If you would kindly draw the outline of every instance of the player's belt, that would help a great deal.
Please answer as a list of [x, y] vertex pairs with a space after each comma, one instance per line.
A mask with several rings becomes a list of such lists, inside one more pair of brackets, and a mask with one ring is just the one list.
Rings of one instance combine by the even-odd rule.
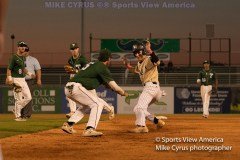
[[159, 83], [155, 82], [148, 82], [144, 83], [144, 87], [147, 83], [151, 83], [157, 85]]

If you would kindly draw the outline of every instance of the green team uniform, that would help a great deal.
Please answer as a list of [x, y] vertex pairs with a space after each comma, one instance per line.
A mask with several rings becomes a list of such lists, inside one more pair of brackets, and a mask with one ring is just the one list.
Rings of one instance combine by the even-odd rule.
[[88, 90], [96, 89], [99, 85], [108, 83], [109, 81], [113, 81], [113, 79], [111, 75], [109, 70], [106, 65], [105, 66], [102, 62], [98, 61], [99, 62], [90, 62], [90, 63], [85, 66], [87, 67], [82, 68], [82, 70], [71, 79], [70, 78], [69, 82], [73, 82], [80, 83]]
[[202, 80], [201, 81], [201, 85], [207, 86], [209, 85], [213, 85], [215, 83], [216, 79], [216, 75], [215, 71], [214, 71], [211, 69], [210, 69], [207, 71], [206, 72], [203, 68], [199, 73], [198, 75], [198, 79]]
[[24, 56], [20, 56], [16, 54], [14, 54], [11, 59], [9, 64], [8, 69], [11, 70], [11, 74], [12, 74], [11, 76], [15, 78], [24, 78], [25, 76], [24, 72], [23, 72], [25, 67], [26, 67], [25, 63], [26, 59]]
[[78, 70], [78, 71], [82, 69], [80, 68], [82, 68], [87, 64], [87, 60], [86, 60], [85, 56], [81, 55], [79, 56], [75, 59], [74, 60], [73, 56], [68, 60], [68, 64], [73, 67], [73, 68]]

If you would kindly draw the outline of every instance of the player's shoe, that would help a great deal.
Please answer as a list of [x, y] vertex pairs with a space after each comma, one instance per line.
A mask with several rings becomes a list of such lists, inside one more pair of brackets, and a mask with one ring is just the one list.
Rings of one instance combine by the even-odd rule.
[[202, 117], [204, 118], [208, 118], [208, 115], [203, 114]]
[[67, 114], [66, 113], [66, 118], [68, 118], [68, 119], [75, 113], [71, 112]]
[[92, 137], [101, 136], [104, 134], [101, 132], [99, 132], [92, 128], [84, 130], [82, 136], [87, 137]]
[[146, 126], [142, 127], [141, 126], [137, 126], [137, 127], [128, 131], [131, 133], [148, 133], [149, 131], [147, 127]]
[[75, 131], [77, 130], [74, 130], [72, 126], [68, 126], [70, 125], [66, 122], [65, 122], [62, 127], [62, 130], [67, 133], [70, 134], [78, 133]]
[[21, 121], [28, 121], [24, 118], [19, 117], [13, 120], [20, 122]]
[[112, 106], [110, 106], [111, 110], [110, 108], [109, 116], [109, 120], [111, 120], [115, 118], [114, 107]]
[[156, 125], [157, 129], [162, 128], [166, 123], [162, 120], [159, 119], [157, 124]]
[[155, 116], [154, 118], [154, 122], [156, 125], [157, 129], [162, 128], [165, 124], [165, 122], [163, 120], [168, 118], [164, 116]]

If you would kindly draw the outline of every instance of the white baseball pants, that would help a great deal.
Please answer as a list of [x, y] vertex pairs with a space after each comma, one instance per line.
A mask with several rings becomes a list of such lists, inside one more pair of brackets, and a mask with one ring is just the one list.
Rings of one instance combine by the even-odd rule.
[[[90, 126], [96, 129], [103, 109], [104, 104], [102, 102], [98, 96], [89, 91], [85, 88], [79, 83], [72, 82], [68, 82], [65, 88], [65, 92], [66, 96], [74, 101], [79, 104], [83, 106], [87, 106], [91, 108], [91, 110], [87, 126]], [[77, 123], [79, 121], [84, 117], [84, 113], [80, 110], [83, 108], [79, 107], [79, 109], [72, 115], [68, 121]], [[72, 86], [72, 89], [69, 89], [69, 86]]]
[[139, 97], [138, 103], [137, 104], [134, 108], [134, 110], [136, 117], [135, 125], [144, 126], [146, 126], [146, 117], [151, 116], [151, 115], [147, 110], [148, 106], [156, 100], [159, 101], [162, 96], [162, 90], [161, 92], [159, 84], [154, 84], [151, 82], [146, 82], [145, 85], [141, 94]]
[[20, 92], [16, 92], [13, 90], [14, 97], [15, 101], [15, 116], [16, 118], [21, 117], [21, 109], [25, 107], [31, 100], [32, 98], [30, 90], [25, 80], [25, 78], [13, 78], [13, 83], [14, 83], [22, 87], [22, 91]]
[[203, 115], [209, 115], [209, 110], [210, 98], [211, 94], [210, 92], [212, 89], [212, 85], [208, 85], [208, 86], [201, 85], [201, 86], [200, 90], [202, 99], [203, 107]]

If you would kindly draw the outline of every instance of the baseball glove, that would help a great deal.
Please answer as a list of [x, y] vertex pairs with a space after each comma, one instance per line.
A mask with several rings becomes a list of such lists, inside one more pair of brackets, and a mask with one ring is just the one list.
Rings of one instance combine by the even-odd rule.
[[211, 92], [212, 95], [216, 95], [217, 93], [217, 89], [215, 88], [213, 88]]
[[15, 83], [12, 84], [14, 92], [18, 93], [22, 91], [22, 87]]
[[69, 65], [65, 65], [64, 68], [67, 73], [71, 74], [75, 74], [76, 73], [76, 69], [75, 69], [71, 66]]
[[212, 89], [213, 90], [209, 91], [209, 95], [216, 95], [217, 93], [217, 89], [216, 88], [212, 88]]

